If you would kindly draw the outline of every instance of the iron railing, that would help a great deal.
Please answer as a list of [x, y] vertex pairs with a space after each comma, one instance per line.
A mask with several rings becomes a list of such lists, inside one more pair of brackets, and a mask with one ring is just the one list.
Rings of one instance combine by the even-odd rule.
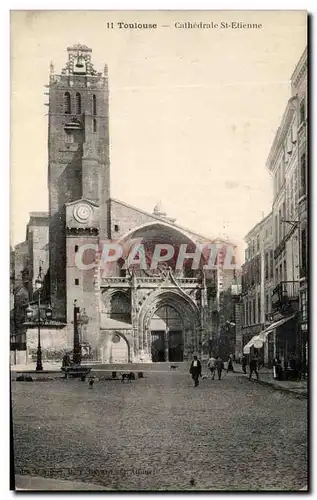
[[275, 313], [275, 311], [285, 309], [285, 307], [291, 307], [291, 301], [297, 301], [299, 298], [299, 281], [281, 281], [275, 288], [272, 292], [272, 309]]

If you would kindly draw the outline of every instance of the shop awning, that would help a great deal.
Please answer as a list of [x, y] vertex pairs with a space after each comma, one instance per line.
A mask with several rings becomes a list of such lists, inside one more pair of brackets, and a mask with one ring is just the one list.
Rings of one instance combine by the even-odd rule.
[[250, 353], [250, 349], [253, 345], [256, 348], [261, 348], [263, 345], [267, 340], [269, 334], [278, 327], [289, 321], [294, 318], [294, 313], [293, 315], [283, 318], [273, 323], [259, 334], [255, 336], [244, 346], [243, 351], [244, 354], [248, 354]]
[[283, 318], [273, 323], [267, 328], [260, 333], [259, 336], [262, 341], [262, 342], [266, 342], [269, 334], [278, 327], [294, 318], [294, 313], [293, 315]]
[[263, 345], [263, 342], [259, 335], [256, 335], [244, 346], [243, 351], [244, 354], [248, 354], [250, 353], [250, 349], [252, 346], [258, 349], [259, 347], [260, 349]]

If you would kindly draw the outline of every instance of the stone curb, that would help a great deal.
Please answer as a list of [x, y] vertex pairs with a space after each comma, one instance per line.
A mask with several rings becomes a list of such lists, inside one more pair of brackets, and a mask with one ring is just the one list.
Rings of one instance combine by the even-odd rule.
[[261, 384], [271, 388], [275, 390], [283, 392], [287, 392], [296, 396], [303, 399], [308, 399], [308, 392], [300, 392], [291, 388], [280, 386], [267, 381], [251, 379], [250, 382]]
[[72, 481], [47, 478], [37, 476], [17, 475], [15, 477], [15, 490], [18, 491], [53, 491], [51, 490], [59, 491], [63, 490], [74, 491], [81, 491], [85, 490], [96, 491], [110, 491], [110, 488], [105, 487], [101, 485], [94, 484], [82, 482]]

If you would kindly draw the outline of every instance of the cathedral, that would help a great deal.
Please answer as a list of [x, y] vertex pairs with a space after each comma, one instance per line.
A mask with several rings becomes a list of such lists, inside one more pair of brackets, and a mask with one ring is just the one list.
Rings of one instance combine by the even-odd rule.
[[[196, 268], [191, 265], [193, 259], [187, 258], [180, 270], [175, 264], [181, 248], [187, 247], [186, 252], [192, 255], [200, 244], [215, 243], [220, 249], [227, 243], [220, 239], [213, 241], [178, 225], [175, 220], [167, 215], [158, 203], [151, 214], [111, 197], [110, 188], [109, 131], [109, 98], [107, 65], [100, 73], [93, 66], [91, 49], [81, 44], [67, 48], [68, 60], [60, 74], [55, 74], [54, 67], [50, 65], [48, 126], [49, 252], [49, 291], [55, 330], [49, 336], [44, 328], [42, 344], [46, 350], [71, 350], [73, 339], [74, 304], [80, 308], [80, 335], [84, 358], [104, 362], [180, 362], [191, 358], [195, 353], [200, 355], [216, 336], [219, 317], [219, 293], [222, 287], [223, 273], [219, 256], [217, 269], [206, 269], [206, 256], [202, 255]], [[144, 246], [146, 262], [150, 259], [157, 245], [171, 245], [175, 250], [174, 255], [153, 270], [150, 266], [126, 265], [126, 259], [132, 245], [136, 241]], [[105, 268], [100, 258], [103, 245], [116, 242], [125, 249], [121, 257]], [[81, 252], [84, 261], [93, 265], [78, 266], [77, 252]], [[31, 327], [28, 331], [31, 340]]]

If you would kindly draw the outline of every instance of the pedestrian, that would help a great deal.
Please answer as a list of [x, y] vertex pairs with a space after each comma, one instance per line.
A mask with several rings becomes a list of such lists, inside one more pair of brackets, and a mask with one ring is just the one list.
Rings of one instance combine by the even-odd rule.
[[274, 360], [273, 365], [273, 373], [275, 372], [274, 378], [278, 380], [282, 380], [282, 373], [283, 373], [281, 360], [280, 359], [278, 355]]
[[216, 367], [216, 360], [212, 355], [208, 361], [207, 366], [209, 369], [211, 374], [211, 378], [213, 381], [215, 377]]
[[228, 360], [227, 369], [227, 374], [230, 371], [234, 372], [233, 363], [233, 357], [231, 353]]
[[250, 367], [249, 380], [251, 380], [252, 374], [254, 372], [258, 381], [259, 377], [258, 370], [258, 358], [255, 356], [253, 356], [250, 361]]
[[221, 380], [221, 376], [223, 368], [224, 368], [224, 364], [219, 355], [216, 360], [216, 368], [218, 376], [218, 380]]
[[201, 376], [202, 366], [201, 368], [201, 363], [198, 359], [196, 355], [195, 355], [191, 364], [190, 369], [190, 373], [192, 376], [193, 381], [194, 379], [194, 387], [197, 387], [199, 384], [199, 377]]
[[245, 355], [244, 354], [241, 360], [242, 369], [244, 374], [248, 373], [246, 372], [247, 362], [247, 356]]

